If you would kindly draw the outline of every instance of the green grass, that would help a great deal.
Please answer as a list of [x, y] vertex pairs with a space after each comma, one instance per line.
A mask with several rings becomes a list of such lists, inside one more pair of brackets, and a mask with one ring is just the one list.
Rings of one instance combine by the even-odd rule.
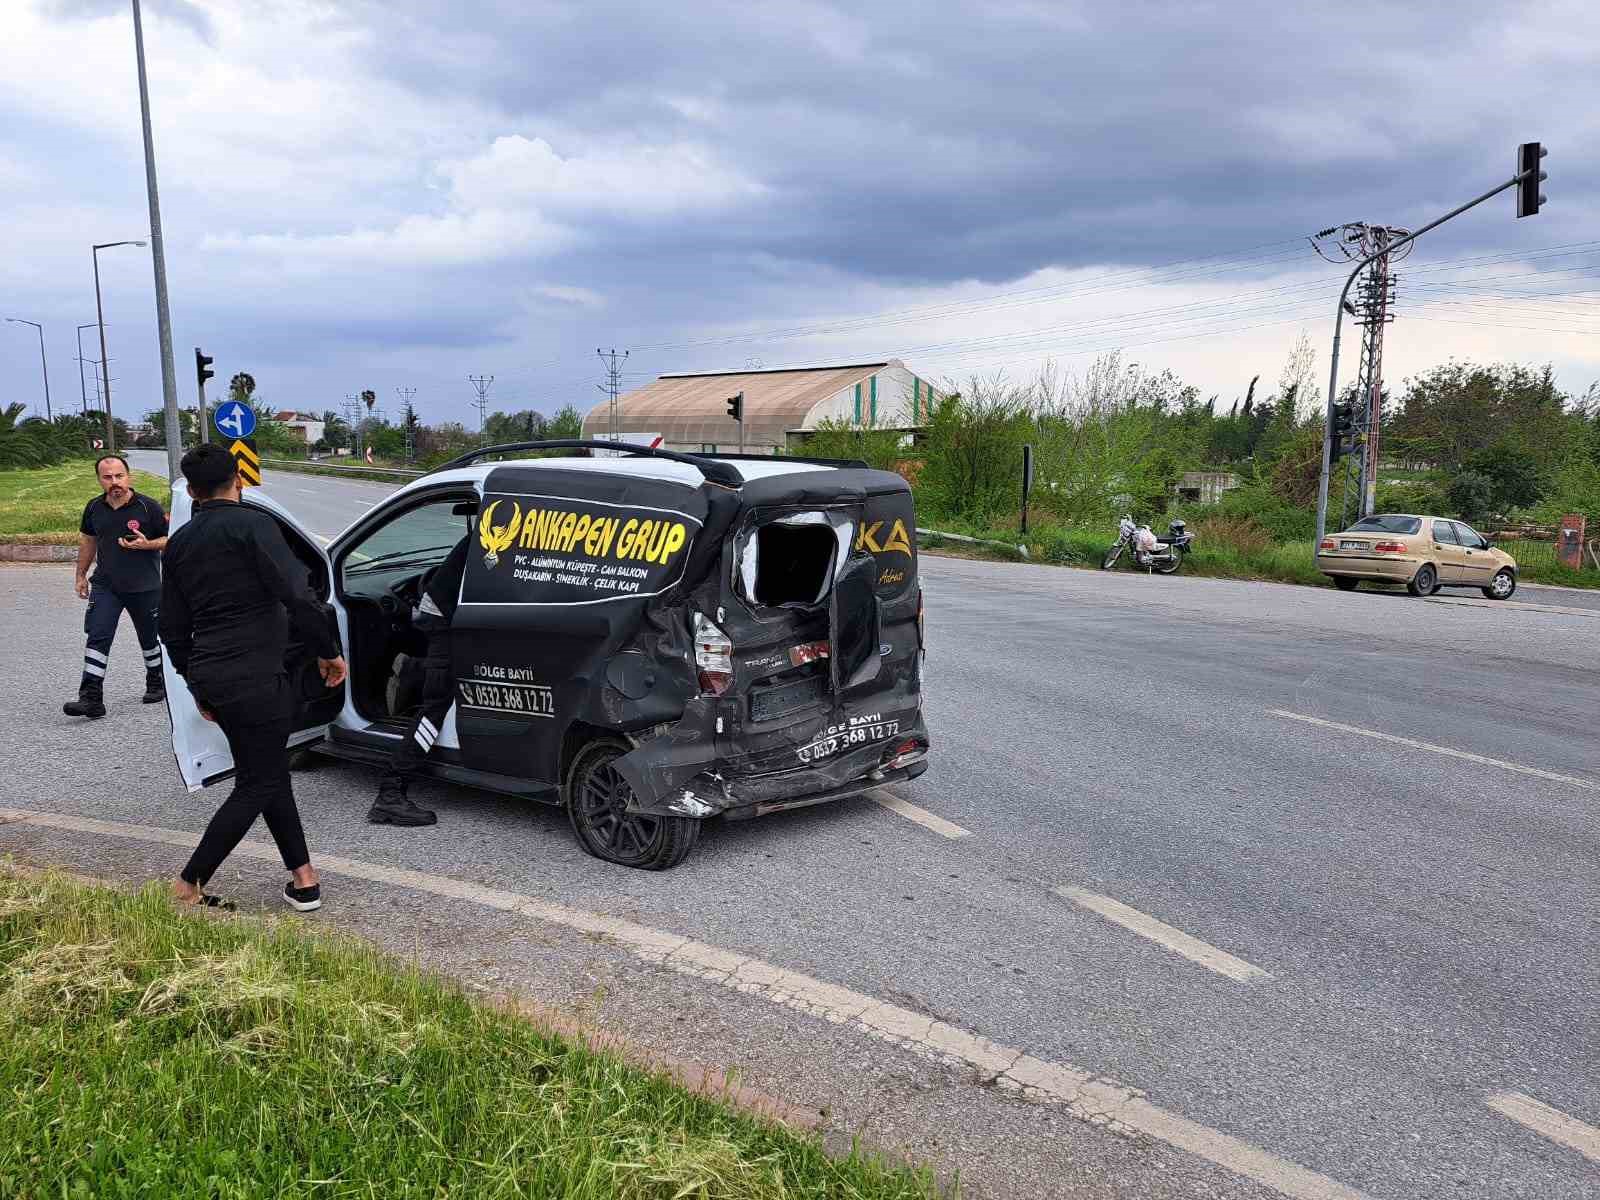
[[516, 1197], [796, 1200], [811, 1197], [922, 1197], [935, 1193], [930, 1176], [884, 1165], [864, 1154], [832, 1159], [815, 1139], [757, 1121], [603, 1054], [565, 1042], [347, 938], [308, 933], [298, 921], [180, 914], [155, 884], [136, 894], [87, 887], [56, 877], [18, 879], [0, 870], [0, 1197]]
[[[1270, 543], [1258, 549], [1244, 550], [1210, 541], [1202, 533], [1197, 538], [1194, 552], [1183, 560], [1181, 574], [1233, 579], [1277, 581], [1313, 586], [1330, 586], [1326, 577], [1316, 570], [1310, 542]], [[983, 529], [955, 522], [932, 521], [928, 524], [947, 531], [1012, 543], [1025, 541], [1032, 561], [1097, 570], [1104, 555], [1117, 538], [1116, 528], [1033, 526], [1025, 539], [1014, 529]], [[923, 537], [920, 543], [929, 550], [949, 549], [954, 553], [1016, 562], [1019, 557], [998, 547], [977, 547], [959, 543], [942, 543], [936, 538]], [[1116, 569], [1131, 570], [1126, 553]]]
[[[1198, 532], [1194, 550], [1184, 561], [1180, 574], [1208, 577], [1279, 582], [1321, 587], [1331, 586], [1329, 579], [1316, 569], [1310, 540], [1271, 543], [1243, 548], [1208, 539], [1205, 527], [1191, 521], [1191, 530]], [[1096, 568], [1117, 536], [1115, 528], [1033, 526], [1024, 539], [1015, 528], [997, 529], [933, 518], [918, 523], [951, 532], [1014, 544], [1022, 540], [1028, 545], [1031, 561], [1083, 568]], [[1526, 583], [1590, 589], [1600, 588], [1600, 569], [1576, 571], [1553, 561], [1553, 553], [1538, 557], [1513, 542], [1500, 545], [1518, 559], [1519, 578]], [[1021, 557], [998, 546], [976, 546], [924, 536], [919, 541], [925, 549], [999, 561], [1019, 561]], [[1131, 570], [1126, 554], [1116, 567], [1120, 570]]]
[[[388, 471], [407, 471], [420, 474], [424, 468], [417, 465], [378, 459], [373, 466], [384, 470], [374, 470], [366, 467], [363, 460], [332, 460], [315, 462], [273, 458], [271, 462], [263, 464], [263, 474], [277, 471], [369, 480], [397, 485], [409, 482], [409, 478], [386, 473]], [[351, 461], [352, 465], [346, 466], [339, 465], [339, 461]]]
[[[100, 491], [94, 475], [93, 460], [83, 459], [41, 469], [0, 471], [0, 541], [76, 544], [84, 505]], [[133, 482], [135, 489], [165, 504], [170, 500], [167, 480], [136, 469]]]

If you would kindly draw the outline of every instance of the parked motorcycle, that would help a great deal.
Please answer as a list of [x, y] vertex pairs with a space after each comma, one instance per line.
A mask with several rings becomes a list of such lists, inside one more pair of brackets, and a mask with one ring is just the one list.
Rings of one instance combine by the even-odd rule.
[[1187, 531], [1186, 523], [1179, 518], [1170, 522], [1167, 537], [1164, 541], [1157, 538], [1147, 525], [1136, 525], [1131, 516], [1124, 515], [1119, 522], [1119, 539], [1107, 552], [1101, 563], [1101, 569], [1112, 569], [1126, 551], [1130, 553], [1135, 566], [1157, 573], [1172, 574], [1179, 570], [1184, 555], [1191, 551], [1195, 535]]

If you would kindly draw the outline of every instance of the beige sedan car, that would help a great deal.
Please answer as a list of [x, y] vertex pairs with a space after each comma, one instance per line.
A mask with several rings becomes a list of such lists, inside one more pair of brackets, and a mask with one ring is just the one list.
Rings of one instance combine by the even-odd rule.
[[1354, 590], [1361, 581], [1405, 585], [1413, 596], [1428, 596], [1443, 587], [1474, 587], [1496, 601], [1510, 598], [1517, 586], [1517, 562], [1463, 522], [1436, 517], [1400, 514], [1375, 514], [1323, 539], [1318, 546], [1315, 565], [1341, 590]]

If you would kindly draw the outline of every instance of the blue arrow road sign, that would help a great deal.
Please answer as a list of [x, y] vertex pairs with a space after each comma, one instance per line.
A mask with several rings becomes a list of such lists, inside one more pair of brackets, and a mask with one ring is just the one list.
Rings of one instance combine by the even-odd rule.
[[252, 407], [237, 400], [230, 400], [218, 406], [214, 412], [214, 423], [218, 431], [231, 438], [239, 439], [252, 437], [257, 425], [256, 415]]

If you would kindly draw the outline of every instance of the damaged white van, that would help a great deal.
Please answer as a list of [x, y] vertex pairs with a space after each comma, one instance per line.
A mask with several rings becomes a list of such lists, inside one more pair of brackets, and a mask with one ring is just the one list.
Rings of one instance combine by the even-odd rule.
[[[424, 652], [425, 637], [410, 624], [423, 579], [463, 537], [471, 539], [452, 634], [456, 696], [427, 762], [430, 773], [447, 780], [564, 806], [583, 849], [610, 862], [645, 869], [668, 869], [686, 858], [709, 818], [741, 819], [829, 801], [915, 778], [926, 771], [930, 740], [920, 705], [924, 628], [912, 494], [902, 477], [861, 465], [781, 457], [701, 456], [583, 441], [489, 446], [409, 483], [324, 547], [273, 501], [248, 489], [244, 501], [272, 513], [338, 620], [350, 670], [346, 684], [308, 702], [292, 744], [375, 765], [389, 760], [419, 690], [408, 669]], [[220, 730], [200, 717], [182, 681], [168, 674], [174, 748], [184, 782], [192, 791], [228, 777], [233, 765]], [[189, 518], [190, 500], [174, 497], [173, 528]]]

